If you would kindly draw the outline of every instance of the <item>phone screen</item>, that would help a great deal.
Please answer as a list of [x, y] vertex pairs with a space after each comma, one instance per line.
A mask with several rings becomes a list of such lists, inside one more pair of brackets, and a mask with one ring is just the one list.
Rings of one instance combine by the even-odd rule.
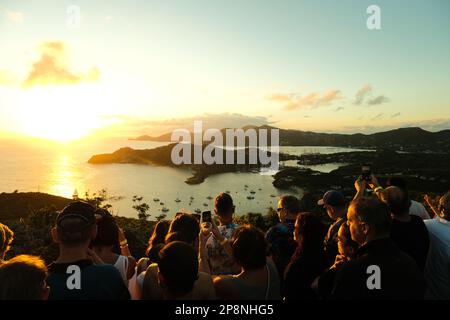
[[202, 222], [211, 222], [211, 211], [205, 211], [203, 212], [202, 213]]

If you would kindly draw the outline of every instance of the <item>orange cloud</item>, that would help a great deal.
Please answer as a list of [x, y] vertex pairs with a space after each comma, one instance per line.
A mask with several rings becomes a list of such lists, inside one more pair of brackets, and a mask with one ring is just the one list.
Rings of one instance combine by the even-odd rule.
[[341, 92], [340, 90], [329, 90], [323, 93], [314, 92], [309, 94], [305, 96], [298, 94], [289, 94], [277, 93], [269, 96], [267, 99], [280, 102], [285, 102], [283, 109], [286, 110], [293, 110], [307, 108], [314, 108], [322, 106], [330, 105], [336, 100], [342, 99]]
[[50, 41], [43, 43], [40, 47], [40, 57], [38, 61], [34, 63], [27, 77], [22, 84], [25, 87], [29, 87], [39, 85], [62, 85], [75, 84], [83, 82], [97, 81], [101, 72], [96, 68], [92, 68], [85, 74], [77, 74], [69, 70], [66, 60], [66, 49], [64, 43], [60, 41]]

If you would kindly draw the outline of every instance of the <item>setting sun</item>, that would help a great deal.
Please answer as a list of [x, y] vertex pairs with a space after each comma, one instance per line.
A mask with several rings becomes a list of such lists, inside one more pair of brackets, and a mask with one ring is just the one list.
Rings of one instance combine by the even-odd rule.
[[20, 108], [22, 113], [21, 118], [21, 130], [23, 134], [34, 137], [47, 139], [56, 141], [67, 142], [79, 139], [88, 135], [94, 130], [102, 128], [101, 114], [98, 107], [98, 94], [93, 86], [83, 85], [76, 85], [74, 86], [60, 86], [31, 88], [23, 91], [22, 104]]

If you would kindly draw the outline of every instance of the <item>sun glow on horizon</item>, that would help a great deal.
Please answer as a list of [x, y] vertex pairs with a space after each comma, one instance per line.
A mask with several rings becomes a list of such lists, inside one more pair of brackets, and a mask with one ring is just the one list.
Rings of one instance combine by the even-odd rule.
[[109, 124], [102, 119], [106, 113], [108, 105], [103, 96], [101, 91], [94, 85], [75, 85], [73, 86], [63, 86], [39, 87], [23, 90], [21, 96], [19, 108], [20, 116], [19, 132], [26, 136], [66, 143], [82, 139], [92, 134], [97, 130], [102, 129]]

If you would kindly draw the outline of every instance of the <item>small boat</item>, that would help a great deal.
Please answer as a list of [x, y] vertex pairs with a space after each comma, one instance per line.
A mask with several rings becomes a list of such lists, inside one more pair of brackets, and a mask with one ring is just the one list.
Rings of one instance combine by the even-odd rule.
[[230, 194], [230, 191], [225, 191], [225, 193]]
[[260, 191], [263, 189], [261, 188], [257, 189]]
[[214, 198], [210, 196], [209, 196], [207, 197], [206, 198], [206, 199], [211, 200]]
[[273, 198], [277, 196], [272, 194], [271, 193], [270, 197], [274, 197]]
[[254, 199], [254, 197], [252, 196], [247, 196], [247, 199], [252, 200], [250, 199]]
[[153, 198], [154, 203], [155, 202], [159, 202], [161, 200], [157, 198]]
[[189, 198], [192, 200], [195, 198], [192, 196]]
[[201, 210], [197, 208], [197, 209], [194, 210], [194, 212], [200, 214], [201, 212]]
[[167, 212], [170, 210], [168, 208], [164, 207], [160, 210], [163, 212]]
[[248, 185], [244, 185], [245, 188], [248, 188]]
[[203, 206], [208, 206], [208, 204], [207, 203], [203, 203]]
[[164, 203], [162, 202], [160, 202], [160, 205], [164, 205]]
[[178, 198], [174, 200], [176, 201], [174, 202], [178, 202], [177, 203], [182, 201]]
[[250, 192], [251, 194], [255, 194], [256, 192], [252, 190]]

